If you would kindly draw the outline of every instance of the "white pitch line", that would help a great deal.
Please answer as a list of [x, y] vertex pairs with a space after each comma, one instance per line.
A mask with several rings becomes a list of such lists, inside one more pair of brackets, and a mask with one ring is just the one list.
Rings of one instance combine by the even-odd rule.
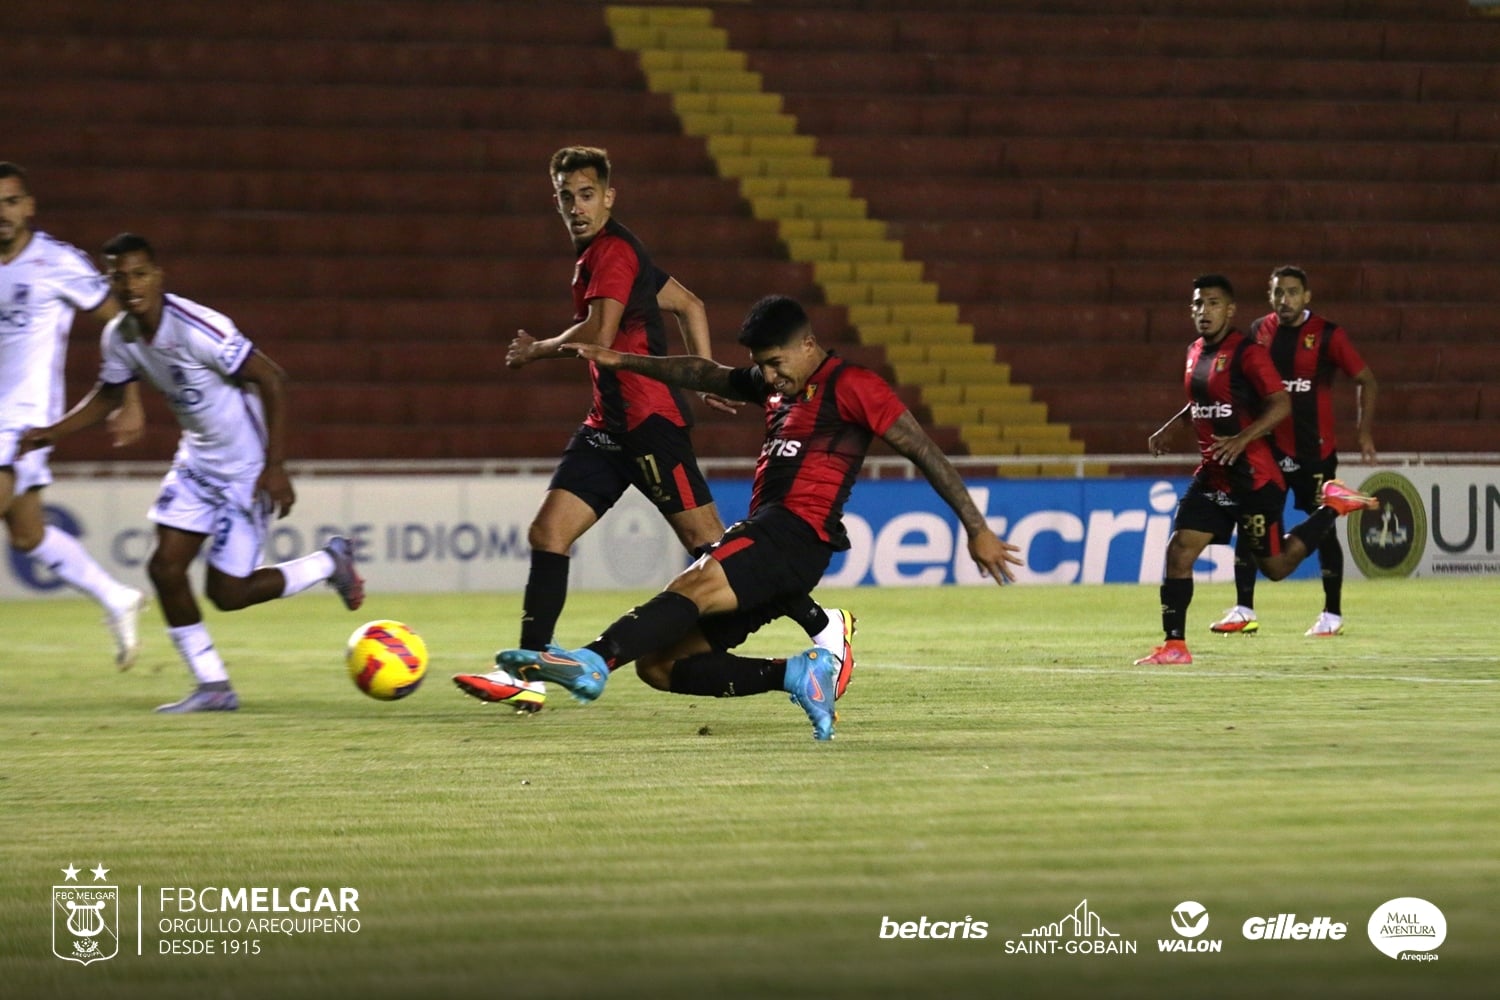
[[1016, 671], [1027, 673], [1150, 676], [1174, 678], [1257, 681], [1268, 680], [1307, 681], [1380, 681], [1437, 684], [1474, 685], [1500, 685], [1500, 679], [1488, 678], [1440, 678], [1415, 676], [1367, 675], [1321, 672], [1315, 675], [1304, 674], [1236, 673], [1193, 670], [1175, 670], [1145, 669], [1127, 665], [1116, 668], [1014, 666], [944, 666], [901, 664], [872, 664], [873, 669], [889, 669], [923, 671], [941, 670], [971, 672]]

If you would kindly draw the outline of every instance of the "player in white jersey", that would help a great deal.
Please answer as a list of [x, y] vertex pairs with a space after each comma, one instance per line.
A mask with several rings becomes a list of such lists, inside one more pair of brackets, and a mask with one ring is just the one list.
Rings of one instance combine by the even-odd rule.
[[[87, 553], [76, 537], [46, 522], [41, 492], [52, 480], [45, 449], [19, 456], [17, 443], [24, 428], [57, 421], [64, 409], [64, 370], [68, 336], [76, 312], [84, 311], [105, 322], [119, 312], [108, 285], [89, 259], [74, 247], [30, 227], [35, 208], [24, 170], [16, 164], [0, 161], [0, 504], [11, 546], [102, 605], [116, 645], [115, 664], [125, 670], [134, 662], [139, 648], [137, 622], [145, 595], [113, 578]], [[139, 413], [138, 399], [131, 393], [135, 413]]]
[[130, 381], [142, 377], [164, 393], [182, 431], [179, 447], [148, 517], [157, 524], [157, 544], [147, 566], [172, 640], [198, 684], [183, 700], [158, 707], [159, 712], [229, 711], [239, 707], [226, 670], [205, 627], [187, 575], [190, 564], [208, 540], [205, 593], [218, 610], [231, 611], [297, 593], [323, 580], [336, 589], [351, 611], [363, 602], [363, 582], [355, 569], [353, 547], [349, 539], [335, 536], [323, 550], [274, 566], [258, 566], [272, 511], [285, 517], [296, 498], [284, 466], [285, 406], [284, 372], [245, 337], [226, 316], [163, 290], [163, 272], [148, 241], [134, 234], [120, 234], [104, 246], [105, 270], [124, 311], [104, 328], [100, 384], [59, 422], [23, 433], [21, 448], [49, 446], [68, 434], [103, 421]]

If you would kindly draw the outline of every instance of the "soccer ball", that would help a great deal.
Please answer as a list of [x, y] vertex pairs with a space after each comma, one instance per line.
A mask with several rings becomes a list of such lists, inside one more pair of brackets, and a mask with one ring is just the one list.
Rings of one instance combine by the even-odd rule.
[[390, 620], [377, 620], [366, 623], [355, 630], [348, 641], [345, 664], [355, 685], [368, 696], [383, 701], [397, 700], [406, 697], [418, 688], [425, 674], [428, 658], [426, 644], [418, 634], [405, 624]]

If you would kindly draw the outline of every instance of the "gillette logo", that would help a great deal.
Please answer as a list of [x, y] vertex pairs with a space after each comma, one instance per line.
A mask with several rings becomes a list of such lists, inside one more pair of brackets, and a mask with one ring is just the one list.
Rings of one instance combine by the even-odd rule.
[[1299, 392], [1308, 392], [1312, 390], [1312, 383], [1310, 379], [1301, 378], [1299, 379], [1284, 379], [1284, 386], [1285, 390], [1290, 393]]
[[1245, 921], [1242, 927], [1243, 936], [1250, 940], [1343, 940], [1348, 927], [1345, 923], [1333, 921], [1330, 917], [1315, 917], [1309, 922], [1298, 922], [1295, 914], [1281, 913], [1272, 918], [1253, 917]]
[[1230, 418], [1235, 414], [1232, 404], [1220, 402], [1206, 404], [1192, 403], [1190, 413], [1192, 419], [1213, 419]]

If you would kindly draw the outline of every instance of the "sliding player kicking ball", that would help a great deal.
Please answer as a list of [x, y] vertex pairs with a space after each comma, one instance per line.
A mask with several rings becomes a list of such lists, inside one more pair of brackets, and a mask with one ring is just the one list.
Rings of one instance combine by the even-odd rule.
[[837, 652], [816, 646], [785, 660], [738, 656], [729, 651], [777, 616], [788, 599], [809, 594], [821, 579], [834, 553], [849, 548], [841, 511], [876, 435], [915, 464], [962, 522], [975, 563], [1000, 583], [1012, 579], [1011, 565], [1020, 565], [1016, 547], [998, 538], [972, 500], [960, 476], [885, 381], [868, 369], [845, 361], [819, 346], [803, 307], [790, 298], [775, 296], [758, 301], [743, 322], [739, 342], [750, 350], [753, 365], [731, 369], [699, 356], [655, 357], [620, 353], [592, 344], [571, 344], [570, 351], [599, 367], [634, 372], [673, 385], [765, 405], [766, 436], [754, 477], [750, 512], [661, 593], [614, 623], [584, 649], [506, 650], [496, 655], [496, 672], [454, 677], [458, 687], [477, 696], [497, 679], [545, 680], [562, 685], [583, 702], [598, 699], [612, 670], [634, 661], [640, 678], [659, 690], [695, 696], [735, 697], [783, 690], [809, 715], [817, 741], [834, 738], [835, 702], [848, 684], [850, 667]]

